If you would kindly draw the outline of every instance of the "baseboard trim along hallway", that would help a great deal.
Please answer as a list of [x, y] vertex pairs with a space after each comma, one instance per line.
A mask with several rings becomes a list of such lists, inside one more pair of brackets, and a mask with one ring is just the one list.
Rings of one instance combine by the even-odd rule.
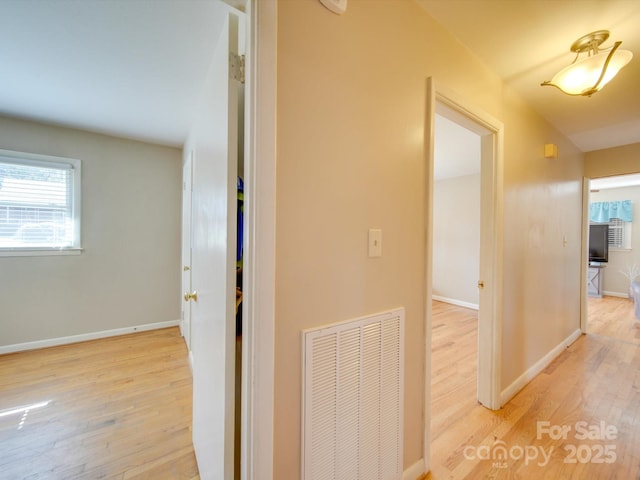
[[576, 341], [582, 333], [580, 329], [577, 329], [525, 372], [510, 385], [502, 391], [500, 401], [501, 406], [505, 405], [510, 400], [553, 361], [557, 356], [561, 354], [564, 349]]

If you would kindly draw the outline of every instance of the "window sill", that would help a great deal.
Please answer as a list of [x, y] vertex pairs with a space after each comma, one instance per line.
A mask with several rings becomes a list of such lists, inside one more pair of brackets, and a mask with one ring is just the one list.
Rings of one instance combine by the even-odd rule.
[[80, 248], [19, 248], [13, 249], [9, 248], [0, 249], [0, 257], [36, 256], [51, 256], [80, 255], [84, 249]]

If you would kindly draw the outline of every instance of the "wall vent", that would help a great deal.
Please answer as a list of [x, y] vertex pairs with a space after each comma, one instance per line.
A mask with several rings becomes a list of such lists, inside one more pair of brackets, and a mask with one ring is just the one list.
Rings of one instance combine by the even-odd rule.
[[302, 476], [303, 480], [395, 480], [401, 478], [403, 465], [404, 357], [404, 309], [402, 308], [341, 323], [303, 331]]

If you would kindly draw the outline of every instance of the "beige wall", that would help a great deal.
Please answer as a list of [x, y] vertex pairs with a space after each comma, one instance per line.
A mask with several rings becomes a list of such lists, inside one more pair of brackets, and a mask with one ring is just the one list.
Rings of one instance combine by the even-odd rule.
[[181, 150], [74, 130], [0, 117], [0, 147], [4, 149], [79, 159], [82, 163], [82, 255], [75, 256], [0, 257], [0, 345], [8, 345], [180, 319], [180, 232]]
[[[579, 327], [581, 280], [582, 190], [581, 182], [583, 155], [572, 144], [531, 114], [529, 108], [512, 95], [504, 95], [509, 105], [502, 118], [505, 123], [504, 218], [504, 308], [502, 386], [505, 390], [525, 371]], [[544, 159], [543, 148], [544, 143], [557, 143], [559, 153], [557, 159]]]
[[633, 216], [631, 236], [631, 250], [621, 249], [609, 249], [609, 261], [603, 271], [603, 287], [605, 294], [612, 294], [622, 296], [627, 296], [629, 288], [629, 281], [622, 272], [628, 272], [631, 267], [635, 264], [640, 268], [640, 217], [637, 212], [640, 207], [640, 187], [624, 187], [620, 188], [604, 189], [590, 194], [590, 202], [601, 202], [621, 200], [631, 200], [633, 205]]
[[[503, 347], [503, 388], [579, 327], [581, 186], [582, 155], [528, 108], [417, 5], [411, 0], [350, 1], [347, 13], [338, 17], [315, 0], [281, 0], [278, 4], [277, 241], [276, 274], [274, 479], [297, 479], [300, 474], [301, 330], [400, 306], [406, 307], [405, 422], [405, 469], [421, 458], [423, 450], [425, 295], [425, 145], [424, 140], [426, 80], [431, 75], [442, 85], [505, 123], [505, 270], [501, 273], [506, 287]], [[372, 227], [383, 230], [383, 257], [367, 258], [367, 230]], [[558, 143], [562, 157], [553, 161], [542, 158], [544, 143]], [[563, 249], [563, 233], [568, 241]]]
[[585, 154], [584, 169], [584, 175], [590, 178], [595, 178], [634, 173], [640, 173], [640, 143], [589, 152]]
[[458, 177], [434, 182], [433, 282], [433, 295], [473, 305], [478, 305], [478, 292], [477, 283], [479, 276], [480, 250], [480, 174]]

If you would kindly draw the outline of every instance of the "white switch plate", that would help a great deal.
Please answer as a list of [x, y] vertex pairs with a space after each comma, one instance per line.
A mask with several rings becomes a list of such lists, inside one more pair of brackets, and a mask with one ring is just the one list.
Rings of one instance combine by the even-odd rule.
[[368, 251], [369, 257], [382, 257], [382, 233], [381, 229], [369, 229], [369, 233], [368, 238], [369, 246]]

